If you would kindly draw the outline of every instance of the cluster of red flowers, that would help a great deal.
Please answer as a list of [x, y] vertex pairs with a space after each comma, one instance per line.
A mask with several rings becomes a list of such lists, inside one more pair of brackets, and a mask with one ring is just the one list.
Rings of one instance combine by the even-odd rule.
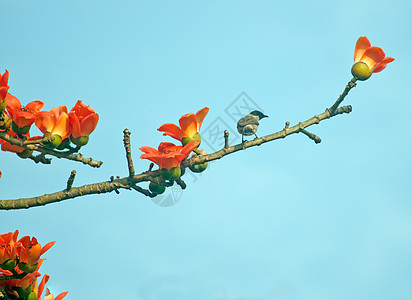
[[[201, 152], [196, 148], [200, 145], [201, 139], [199, 132], [201, 125], [209, 110], [206, 106], [195, 114], [191, 113], [183, 115], [179, 120], [180, 127], [174, 124], [168, 123], [161, 126], [158, 130], [165, 133], [162, 135], [168, 135], [182, 143], [182, 146], [177, 146], [172, 143], [160, 143], [158, 149], [144, 146], [139, 149], [146, 154], [142, 154], [140, 158], [150, 160], [158, 165], [163, 178], [151, 183], [148, 188], [156, 194], [160, 194], [164, 192], [164, 180], [175, 180], [183, 175], [180, 166], [181, 162], [188, 157], [192, 151], [198, 154]], [[207, 163], [201, 165], [197, 165], [190, 169], [195, 172], [200, 172], [207, 168]], [[207, 154], [202, 149], [202, 154]]]
[[[15, 231], [0, 235], [0, 287], [7, 295], [6, 299], [40, 300], [46, 283], [49, 279], [49, 275], [45, 274], [39, 284], [37, 278], [41, 276], [38, 270], [45, 259], [40, 257], [53, 246], [55, 242], [46, 243], [42, 248], [35, 237], [25, 236], [18, 240], [18, 230]], [[60, 300], [64, 298], [68, 292], [62, 293], [54, 297], [47, 288], [44, 300]]]
[[[91, 107], [84, 104], [79, 100], [69, 112], [66, 106], [53, 107], [50, 111], [41, 111], [45, 104], [39, 100], [30, 102], [25, 106], [22, 105], [18, 98], [8, 93], [9, 87], [8, 85], [9, 73], [7, 69], [3, 75], [0, 74], [0, 131], [7, 131], [7, 135], [17, 139], [33, 141], [40, 140], [44, 137], [53, 137], [48, 141], [44, 141], [40, 146], [53, 149], [63, 150], [70, 147], [71, 142], [78, 147], [84, 146], [89, 141], [89, 136], [95, 129], [99, 119], [98, 115]], [[33, 153], [30, 150], [10, 143], [0, 138], [1, 150], [17, 153], [20, 157], [25, 158], [29, 157]], [[34, 123], [44, 136], [36, 136], [30, 137], [30, 128]]]

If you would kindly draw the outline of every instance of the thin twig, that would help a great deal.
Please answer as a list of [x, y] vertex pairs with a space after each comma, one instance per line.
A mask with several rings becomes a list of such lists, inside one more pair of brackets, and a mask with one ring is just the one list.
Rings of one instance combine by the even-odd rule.
[[314, 134], [307, 131], [303, 129], [299, 132], [302, 132], [303, 133], [315, 142], [316, 144], [321, 143], [321, 139], [317, 136]]
[[76, 171], [74, 170], [72, 170], [67, 182], [66, 192], [67, 191], [69, 191], [71, 189], [75, 179], [76, 173]]
[[133, 164], [131, 154], [130, 137], [131, 133], [127, 128], [123, 130], [124, 135], [124, 139], [123, 140], [126, 153], [126, 157], [128, 166], [129, 173], [129, 177], [131, 177], [135, 174], [135, 170]]
[[329, 108], [331, 113], [332, 114], [333, 114], [335, 110], [336, 110], [347, 95], [351, 89], [355, 87], [357, 79], [355, 77], [351, 79], [346, 86], [343, 93], [339, 96], [335, 103]]
[[93, 167], [99, 167], [104, 163], [101, 161], [96, 161], [91, 158], [84, 158], [81, 153], [75, 154], [70, 151], [64, 152], [60, 152], [31, 144], [24, 144], [24, 141], [16, 138], [12, 137], [5, 132], [0, 132], [0, 138], [10, 143], [11, 144], [19, 146], [23, 148], [31, 150], [40, 152], [45, 155], [49, 155], [74, 161], [82, 162], [84, 164], [89, 165]]

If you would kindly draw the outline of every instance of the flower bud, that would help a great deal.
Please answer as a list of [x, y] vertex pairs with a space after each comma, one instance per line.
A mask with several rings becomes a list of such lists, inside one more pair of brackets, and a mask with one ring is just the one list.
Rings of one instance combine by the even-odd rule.
[[367, 64], [363, 62], [356, 62], [352, 67], [351, 72], [353, 76], [362, 81], [366, 80], [371, 77], [372, 73], [369, 68]]
[[20, 153], [16, 153], [19, 157], [25, 159], [31, 156], [33, 152], [33, 150], [25, 149], [21, 152]]
[[149, 185], [149, 190], [153, 193], [158, 195], [164, 193], [166, 188], [162, 185], [160, 181], [157, 182], [151, 181]]
[[[200, 173], [207, 169], [208, 164], [206, 161], [205, 163], [194, 165], [189, 167], [190, 170], [195, 173]], [[206, 151], [202, 150], [200, 150], [199, 153], [201, 155], [206, 155], [207, 153]], [[198, 156], [198, 154], [193, 154], [192, 158]]]
[[188, 143], [192, 141], [198, 140], [199, 142], [199, 146], [201, 142], [201, 137], [199, 133], [197, 132], [192, 138], [188, 137], [183, 137], [181, 141], [183, 146], [184, 146]]
[[10, 259], [6, 261], [2, 264], [0, 264], [0, 268], [4, 270], [11, 270], [15, 268], [17, 264], [16, 260], [14, 259]]
[[13, 122], [12, 123], [12, 129], [16, 134], [21, 135], [27, 134], [29, 132], [31, 125], [30, 125], [20, 128]]
[[181, 170], [180, 166], [178, 167], [176, 167], [169, 170], [167, 169], [162, 169], [161, 168], [160, 173], [163, 179], [172, 181], [178, 179], [181, 175]]
[[51, 133], [46, 131], [46, 134], [45, 132], [44, 137], [54, 136], [54, 140], [49, 142], [44, 142], [41, 144], [45, 145], [43, 146], [49, 149], [53, 149], [57, 147], [61, 144], [62, 140], [61, 136], [57, 134], [51, 134]]
[[70, 138], [71, 142], [72, 142], [76, 145], [80, 147], [85, 145], [87, 144], [89, 140], [89, 136], [82, 136], [77, 138], [73, 138], [71, 135]]
[[26, 263], [22, 262], [20, 262], [18, 266], [20, 270], [21, 270], [27, 273], [34, 273], [32, 272], [36, 271], [38, 264], [30, 265]]
[[63, 150], [67, 148], [69, 148], [70, 143], [70, 139], [69, 138], [65, 138], [67, 139], [64, 139], [56, 149], [59, 150]]

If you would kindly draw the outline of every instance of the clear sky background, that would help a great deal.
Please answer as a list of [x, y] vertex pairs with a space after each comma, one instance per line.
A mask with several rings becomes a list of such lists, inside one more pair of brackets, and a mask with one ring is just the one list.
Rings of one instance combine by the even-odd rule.
[[[101, 168], [96, 169], [77, 163], [53, 158], [53, 165], [38, 165], [6, 152], [0, 153], [0, 200], [42, 195], [64, 189], [71, 170], [77, 170], [75, 186], [109, 180], [110, 176], [128, 176], [122, 139], [124, 127], [131, 131], [133, 156], [137, 173], [147, 170], [149, 162], [139, 159], [141, 146], [157, 147], [161, 141], [175, 142], [156, 130], [162, 123], [177, 123], [180, 116], [207, 106], [210, 110], [201, 129], [204, 149], [210, 152], [221, 147], [223, 129], [234, 130], [236, 125], [229, 107], [247, 111], [251, 101], [270, 117], [261, 121], [258, 136], [280, 131], [286, 121], [296, 124], [322, 112], [333, 104], [351, 77], [354, 46], [359, 36], [367, 36], [373, 45], [382, 47], [387, 55], [396, 58], [384, 71], [357, 85], [342, 104], [352, 104], [354, 112], [327, 120], [308, 129], [323, 139], [318, 145], [301, 134], [236, 153], [211, 164], [209, 169], [201, 175], [183, 177], [188, 186], [186, 190], [169, 189], [157, 203], [136, 192], [122, 190], [120, 194], [93, 195], [26, 210], [0, 212], [0, 228], [3, 233], [19, 229], [22, 235], [36, 236], [42, 244], [56, 240], [55, 246], [47, 252], [41, 271], [52, 275], [48, 285], [54, 294], [69, 290], [68, 299], [213, 300], [412, 299], [411, 149], [412, 145], [411, 48], [410, 1], [129, 1], [1, 1], [2, 45], [0, 49], [0, 72], [10, 71], [9, 90], [25, 104], [34, 100], [44, 100], [47, 110], [60, 105], [73, 106], [78, 99], [91, 106], [100, 114], [100, 121], [87, 146], [82, 149], [83, 156], [105, 161]], [[240, 142], [240, 136], [233, 132], [231, 144]], [[219, 131], [218, 139], [211, 133]]]

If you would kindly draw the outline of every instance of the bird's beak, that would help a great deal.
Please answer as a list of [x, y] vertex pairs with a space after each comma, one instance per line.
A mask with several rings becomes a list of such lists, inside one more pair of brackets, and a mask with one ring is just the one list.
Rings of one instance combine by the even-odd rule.
[[266, 115], [262, 115], [264, 116], [262, 118], [266, 117], [270, 117]]

